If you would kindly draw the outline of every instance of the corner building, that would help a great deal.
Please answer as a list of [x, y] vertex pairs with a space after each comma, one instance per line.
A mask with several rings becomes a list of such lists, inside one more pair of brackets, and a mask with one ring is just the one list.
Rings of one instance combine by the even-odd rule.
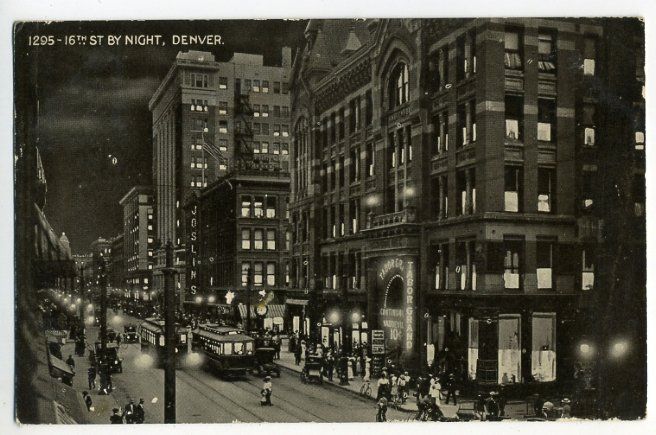
[[[483, 384], [551, 384], [572, 379], [580, 324], [579, 309], [593, 301], [597, 268], [596, 250], [600, 240], [600, 220], [594, 189], [599, 148], [612, 125], [603, 116], [599, 89], [612, 58], [604, 53], [604, 25], [591, 20], [510, 19], [310, 20], [306, 29], [306, 45], [292, 67], [292, 286], [317, 308], [311, 325], [319, 324], [321, 340], [348, 348], [368, 340], [371, 329], [384, 329], [387, 354], [414, 368], [435, 364], [462, 377], [462, 381]], [[644, 129], [638, 120], [622, 143], [639, 161], [644, 158]]]

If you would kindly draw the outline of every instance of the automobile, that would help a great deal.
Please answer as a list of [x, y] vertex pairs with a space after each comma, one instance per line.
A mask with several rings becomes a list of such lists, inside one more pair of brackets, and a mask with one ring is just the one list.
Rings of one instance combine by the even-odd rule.
[[131, 343], [135, 343], [139, 341], [139, 336], [137, 332], [137, 328], [134, 324], [130, 324], [125, 326], [124, 327], [124, 338], [125, 342]]
[[261, 347], [255, 349], [255, 366], [252, 370], [253, 374], [259, 377], [268, 376], [273, 376], [280, 377], [281, 375], [280, 367], [274, 362], [275, 348]]
[[309, 356], [307, 359], [300, 376], [302, 382], [305, 383], [318, 382], [316, 383], [323, 384], [323, 362], [321, 357], [315, 356]]
[[118, 352], [119, 346], [115, 343], [107, 343], [106, 345], [105, 354], [102, 350], [102, 346], [100, 342], [95, 342], [95, 351], [96, 359], [100, 364], [107, 363], [112, 373], [122, 373], [122, 358], [119, 357]]
[[107, 340], [110, 342], [115, 341], [118, 334], [115, 330], [111, 328], [107, 328]]

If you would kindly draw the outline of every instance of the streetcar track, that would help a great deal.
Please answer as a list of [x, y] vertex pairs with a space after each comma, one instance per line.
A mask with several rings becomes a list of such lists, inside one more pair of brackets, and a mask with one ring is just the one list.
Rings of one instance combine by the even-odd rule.
[[[221, 398], [224, 398], [235, 405], [246, 413], [256, 418], [256, 422], [261, 422], [262, 418], [258, 415], [244, 406], [240, 404], [226, 395], [222, 394], [219, 390], [208, 384], [204, 382], [199, 377], [193, 376], [189, 373], [184, 371], [178, 371], [179, 373], [183, 373], [189, 377], [193, 379], [199, 384], [208, 388], [218, 393]], [[177, 378], [188, 385], [189, 385], [205, 397], [206, 397], [212, 402], [219, 406], [221, 409], [225, 409], [219, 401], [207, 394], [203, 393], [200, 389], [193, 387], [192, 383], [184, 380], [179, 377]], [[241, 420], [237, 415], [232, 412], [228, 411], [229, 414], [235, 417], [234, 420]]]
[[[314, 413], [301, 408], [289, 400], [285, 399], [278, 395], [274, 397], [276, 401], [286, 403], [294, 408], [303, 410], [307, 414], [311, 415], [315, 417], [322, 422], [327, 422], [329, 421]], [[255, 388], [256, 391], [260, 391], [262, 389], [255, 384], [251, 382], [250, 378], [246, 378], [245, 384], [249, 385]], [[287, 411], [286, 412], [291, 414], [291, 412]]]

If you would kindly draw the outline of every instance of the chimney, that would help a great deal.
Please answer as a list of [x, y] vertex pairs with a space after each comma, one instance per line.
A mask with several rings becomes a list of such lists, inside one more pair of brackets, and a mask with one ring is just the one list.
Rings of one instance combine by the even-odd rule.
[[286, 68], [290, 68], [292, 63], [292, 52], [290, 47], [284, 46], [286, 47], [282, 47], [282, 64], [281, 66]]

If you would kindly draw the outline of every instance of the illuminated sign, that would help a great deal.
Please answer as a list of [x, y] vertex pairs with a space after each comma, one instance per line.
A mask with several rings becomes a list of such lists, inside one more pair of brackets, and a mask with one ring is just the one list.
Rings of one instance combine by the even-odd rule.
[[400, 348], [407, 352], [412, 352], [415, 344], [415, 316], [416, 288], [415, 284], [416, 268], [414, 260], [399, 257], [386, 260], [381, 264], [378, 276], [380, 280], [380, 288], [384, 289], [379, 311], [379, 326], [385, 330], [386, 340], [391, 346]]
[[189, 259], [188, 263], [189, 267], [189, 291], [192, 296], [197, 293], [199, 281], [198, 274], [198, 205], [194, 204], [190, 211], [189, 228], [190, 229], [189, 233], [188, 254]]

